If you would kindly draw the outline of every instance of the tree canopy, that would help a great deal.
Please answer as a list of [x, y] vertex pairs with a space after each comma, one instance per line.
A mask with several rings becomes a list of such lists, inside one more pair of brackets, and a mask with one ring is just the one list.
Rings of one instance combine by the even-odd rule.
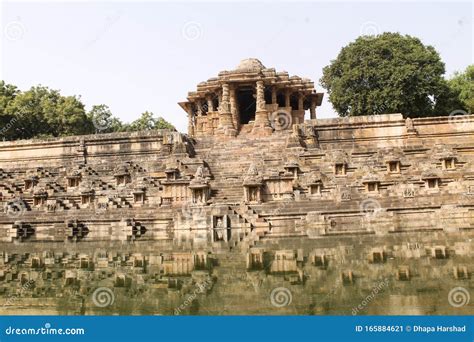
[[456, 72], [452, 78], [448, 82], [449, 87], [457, 94], [459, 99], [469, 113], [474, 113], [474, 65], [469, 65], [464, 72]]
[[108, 106], [102, 104], [93, 106], [90, 111], [86, 112], [85, 107], [79, 96], [62, 96], [58, 90], [53, 90], [43, 86], [35, 86], [24, 92], [20, 91], [16, 86], [0, 81], [0, 137], [4, 140], [12, 140], [23, 139], [100, 133], [121, 132], [166, 128], [173, 129], [175, 128], [162, 117], [154, 117], [153, 113], [146, 111], [141, 117], [129, 124], [123, 123], [113, 115]]
[[323, 87], [327, 89], [330, 101], [340, 116], [350, 116], [369, 115], [387, 113], [402, 113], [408, 117], [419, 117], [439, 115], [448, 115], [451, 111], [463, 108], [463, 104], [443, 76], [445, 72], [445, 66], [436, 50], [431, 46], [426, 46], [417, 38], [396, 33], [384, 33], [376, 36], [361, 36], [353, 42], [342, 48], [336, 59], [323, 69], [323, 75], [320, 81]]

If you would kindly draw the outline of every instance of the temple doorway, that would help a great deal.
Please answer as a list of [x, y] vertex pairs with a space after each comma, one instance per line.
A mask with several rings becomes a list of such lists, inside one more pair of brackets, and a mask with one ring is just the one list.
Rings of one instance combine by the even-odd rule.
[[254, 88], [245, 88], [237, 90], [237, 99], [239, 110], [240, 124], [247, 124], [251, 121], [255, 120], [256, 104], [256, 100], [254, 96]]

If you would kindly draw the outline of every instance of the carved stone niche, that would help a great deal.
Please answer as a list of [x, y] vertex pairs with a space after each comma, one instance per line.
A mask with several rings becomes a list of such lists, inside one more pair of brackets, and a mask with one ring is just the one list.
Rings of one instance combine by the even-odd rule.
[[433, 191], [438, 190], [441, 184], [441, 179], [439, 171], [433, 170], [427, 170], [429, 171], [424, 171], [422, 174], [422, 179], [425, 183], [425, 188], [428, 190]]
[[133, 200], [135, 205], [142, 205], [145, 201], [145, 188], [143, 187], [136, 187], [133, 191]]
[[36, 206], [41, 206], [46, 204], [46, 199], [47, 201], [48, 193], [43, 189], [41, 189], [34, 193], [33, 198], [33, 205]]
[[244, 197], [245, 203], [261, 203], [262, 201], [262, 194], [261, 196], [262, 188], [262, 183], [252, 182], [247, 182], [245, 183], [244, 184]]
[[424, 178], [423, 180], [425, 181], [425, 185], [427, 189], [438, 189], [440, 184], [440, 178], [436, 177], [432, 177], [428, 178]]
[[24, 263], [29, 265], [29, 267], [37, 269], [38, 268], [42, 268], [44, 265], [43, 259], [38, 255], [36, 254], [32, 255], [31, 255], [29, 259]]
[[243, 182], [244, 190], [244, 199], [245, 203], [262, 203], [262, 192], [263, 180], [255, 164], [251, 164], [247, 172]]
[[306, 179], [304, 182], [307, 188], [307, 195], [310, 197], [320, 197], [322, 193], [323, 186], [322, 175], [319, 171], [312, 171], [312, 172], [308, 174]]
[[336, 162], [334, 165], [334, 175], [339, 176], [345, 176], [347, 171], [347, 164], [344, 162]]
[[207, 253], [203, 251], [199, 251], [201, 252], [196, 252], [194, 255], [194, 266], [195, 270], [208, 270], [210, 266], [210, 264]]
[[404, 281], [409, 281], [411, 278], [411, 274], [408, 266], [402, 266], [398, 267], [396, 275], [397, 279], [397, 280]]
[[97, 251], [95, 255], [95, 264], [96, 268], [101, 268], [103, 269], [109, 267], [109, 259], [107, 253], [104, 251]]
[[474, 195], [474, 185], [469, 185], [467, 186], [467, 190], [466, 194], [471, 196]]
[[298, 179], [298, 175], [299, 165], [297, 161], [295, 160], [289, 160], [289, 161], [285, 163], [284, 167], [285, 171], [293, 175], [294, 180]]
[[117, 273], [115, 276], [114, 287], [130, 287], [132, 284], [132, 278], [127, 275], [123, 273]]
[[222, 241], [227, 242], [231, 239], [232, 235], [230, 221], [229, 217], [227, 215], [219, 216], [215, 215], [213, 216], [212, 217], [212, 229], [213, 227], [212, 236], [212, 242], [217, 242]]
[[67, 182], [67, 188], [75, 188], [79, 186], [80, 184], [81, 179], [81, 175], [77, 170], [70, 175], [66, 176]]
[[66, 286], [72, 286], [78, 283], [79, 281], [77, 277], [77, 271], [75, 270], [65, 270], [64, 279], [65, 277], [64, 284]]
[[387, 172], [387, 173], [392, 174], [399, 174], [401, 171], [401, 164], [400, 160], [396, 159], [388, 159], [390, 160], [386, 160]]
[[449, 155], [441, 158], [442, 168], [444, 170], [455, 170], [456, 168], [456, 157], [452, 156], [453, 155]]
[[162, 265], [162, 270], [164, 275], [190, 275], [195, 268], [194, 261], [194, 257], [192, 253], [181, 253], [175, 253], [168, 255], [164, 255]]
[[431, 248], [431, 256], [436, 259], [444, 259], [448, 258], [448, 255], [447, 250], [445, 246], [435, 246]]
[[31, 175], [33, 176], [28, 177], [25, 179], [24, 180], [24, 187], [25, 191], [28, 190], [32, 190], [38, 183], [38, 177], [35, 175]]
[[328, 258], [324, 253], [320, 253], [314, 252], [316, 253], [312, 253], [310, 257], [311, 263], [315, 266], [324, 269], [326, 269], [328, 264]]
[[94, 201], [94, 197], [95, 193], [93, 189], [89, 189], [91, 190], [85, 190], [81, 191], [81, 206], [84, 207], [89, 207]]
[[131, 176], [126, 166], [118, 166], [114, 172], [114, 177], [116, 181], [116, 185], [119, 186], [124, 186], [129, 183], [131, 182]]
[[386, 254], [383, 248], [373, 248], [369, 254], [368, 257], [369, 262], [373, 264], [382, 263], [384, 263], [386, 260]]
[[192, 204], [201, 205], [203, 205], [208, 204], [207, 203], [210, 198], [210, 189], [209, 184], [203, 182], [191, 181], [189, 187], [191, 191], [191, 200]]
[[380, 182], [377, 176], [373, 175], [371, 175], [363, 178], [362, 181], [363, 184], [366, 192], [369, 193], [373, 194], [377, 194], [379, 191]]
[[12, 241], [17, 240], [21, 242], [27, 239], [33, 235], [34, 235], [35, 231], [30, 225], [20, 221], [17, 221], [12, 224], [12, 227], [8, 230], [7, 235], [11, 242]]
[[210, 190], [209, 181], [210, 176], [208, 168], [204, 166], [200, 165], [197, 169], [195, 174], [189, 185], [189, 189], [191, 190], [191, 200], [192, 204], [199, 205], [203, 205], [207, 204], [211, 194]]
[[271, 273], [279, 273], [296, 272], [298, 271], [297, 266], [297, 262], [296, 255], [295, 251], [291, 250], [281, 250], [275, 252], [274, 260], [271, 265]]
[[179, 177], [179, 169], [174, 167], [169, 167], [171, 168], [166, 168], [164, 172], [165, 172], [166, 176], [166, 180], [170, 181], [175, 180], [177, 180]]
[[136, 253], [132, 254], [127, 262], [127, 266], [128, 265], [135, 268], [141, 268], [145, 267], [146, 261], [146, 260], [143, 254], [139, 253]]
[[453, 269], [453, 275], [455, 279], [460, 280], [466, 280], [470, 278], [470, 274], [468, 270], [467, 266], [463, 265], [458, 265], [460, 266], [454, 266]]
[[73, 241], [75, 242], [83, 239], [88, 235], [89, 231], [89, 229], [83, 224], [85, 223], [80, 222], [77, 220], [70, 220], [66, 221], [66, 236], [68, 240]]
[[265, 252], [261, 249], [251, 249], [247, 254], [247, 258], [246, 262], [247, 270], [260, 270], [264, 269], [264, 265], [263, 252]]
[[[268, 199], [272, 200], [289, 199], [293, 199], [294, 191], [294, 186], [297, 181], [295, 181], [293, 175], [290, 173], [285, 173], [287, 174], [267, 177], [264, 180], [265, 187], [263, 185], [263, 181], [261, 189], [263, 194], [263, 201]], [[251, 183], [250, 181], [246, 183]]]
[[346, 270], [341, 272], [341, 280], [343, 285], [346, 286], [354, 284], [354, 276], [352, 271], [350, 270]]
[[82, 253], [78, 255], [77, 266], [80, 269], [93, 269], [94, 267], [94, 263], [91, 257], [87, 254]]
[[336, 177], [341, 177], [346, 176], [349, 163], [349, 156], [345, 151], [341, 150], [335, 150], [333, 151], [329, 151], [327, 156], [324, 157], [325, 162], [327, 162], [333, 165], [333, 172]]

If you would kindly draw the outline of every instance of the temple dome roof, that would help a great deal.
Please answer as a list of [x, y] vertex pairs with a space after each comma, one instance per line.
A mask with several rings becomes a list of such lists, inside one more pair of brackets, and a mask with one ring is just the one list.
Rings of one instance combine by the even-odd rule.
[[265, 67], [261, 62], [261, 61], [255, 58], [250, 58], [240, 61], [240, 63], [238, 65], [235, 70], [260, 70], [265, 69]]

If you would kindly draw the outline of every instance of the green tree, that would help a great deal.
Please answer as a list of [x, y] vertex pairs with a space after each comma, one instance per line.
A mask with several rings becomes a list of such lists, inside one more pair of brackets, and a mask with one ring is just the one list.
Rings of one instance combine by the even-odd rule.
[[451, 79], [448, 80], [448, 84], [451, 90], [458, 95], [458, 99], [463, 103], [464, 109], [470, 113], [474, 113], [474, 65], [469, 65], [464, 72], [456, 72]]
[[91, 121], [94, 127], [96, 133], [102, 133], [119, 132], [123, 130], [124, 126], [118, 118], [114, 117], [108, 106], [103, 104], [99, 105], [94, 105], [88, 114], [88, 117]]
[[140, 118], [134, 121], [128, 125], [123, 129], [126, 131], [140, 131], [144, 130], [163, 129], [175, 129], [174, 126], [161, 117], [155, 118], [152, 112], [145, 111], [145, 112], [141, 114]]
[[119, 132], [160, 129], [166, 128], [173, 129], [175, 128], [162, 117], [155, 118], [152, 112], [144, 112], [140, 118], [129, 124], [123, 124], [118, 118], [114, 117], [108, 106], [102, 104], [93, 106], [89, 112], [85, 113], [85, 107], [78, 96], [62, 96], [58, 90], [52, 90], [43, 86], [36, 86], [24, 92], [19, 91], [15, 86], [7, 84], [0, 80], [0, 138], [5, 140], [28, 139], [38, 137], [54, 137], [85, 134]]
[[10, 119], [11, 124], [8, 130], [2, 132], [5, 139], [27, 139], [35, 137], [59, 136], [85, 134], [92, 132], [92, 125], [85, 112], [84, 106], [79, 97], [71, 96], [64, 97], [60, 95], [59, 91], [50, 89], [42, 86], [38, 86], [24, 92], [18, 92], [5, 108], [4, 112]]
[[16, 122], [15, 116], [8, 112], [7, 109], [18, 93], [18, 89], [13, 85], [7, 84], [3, 81], [0, 81], [0, 137], [3, 139], [10, 139], [12, 135], [12, 128]]
[[370, 36], [362, 36], [342, 49], [336, 59], [323, 69], [323, 75], [320, 81], [329, 93], [329, 99], [340, 116], [353, 116], [400, 112], [409, 117], [419, 117], [445, 114], [450, 112], [442, 113], [450, 103], [447, 92], [448, 88], [443, 76], [445, 69], [444, 64], [436, 50], [431, 46], [426, 46], [417, 38], [396, 33], [384, 33], [374, 37]]

